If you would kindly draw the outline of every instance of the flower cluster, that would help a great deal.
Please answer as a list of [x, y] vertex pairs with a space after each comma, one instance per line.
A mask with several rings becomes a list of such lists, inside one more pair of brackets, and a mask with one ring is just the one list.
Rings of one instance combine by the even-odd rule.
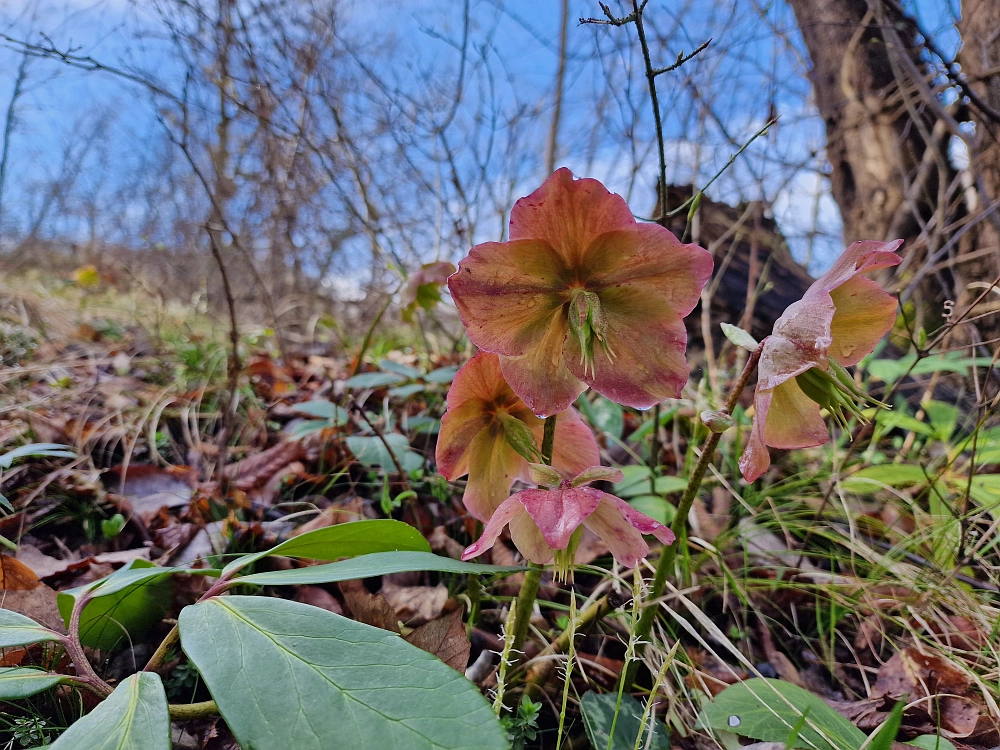
[[[645, 534], [668, 546], [675, 540], [672, 531], [613, 495], [587, 485], [599, 481], [621, 481], [621, 471], [599, 466], [598, 443], [570, 404], [588, 387], [620, 404], [642, 409], [679, 396], [688, 378], [684, 319], [692, 310], [713, 270], [712, 255], [696, 245], [683, 243], [659, 224], [637, 223], [624, 200], [593, 179], [577, 179], [561, 168], [533, 193], [517, 202], [511, 212], [508, 242], [486, 242], [473, 248], [446, 281], [470, 339], [481, 350], [456, 374], [436, 449], [440, 473], [450, 480], [469, 475], [463, 501], [470, 514], [486, 524], [482, 536], [464, 552], [463, 559], [473, 558], [492, 547], [505, 528], [524, 557], [537, 564], [555, 563], [557, 575], [568, 573], [584, 527], [600, 535], [618, 562], [632, 567], [649, 552]], [[739, 466], [748, 482], [762, 475], [770, 463], [767, 447], [788, 448], [819, 445], [829, 439], [821, 408], [846, 427], [849, 416], [862, 416], [857, 401], [867, 399], [845, 368], [870, 353], [895, 320], [896, 300], [862, 273], [899, 264], [898, 243], [857, 242], [776, 322], [773, 334], [761, 344], [753, 430]], [[412, 300], [441, 282], [447, 266], [435, 263], [412, 281]], [[720, 433], [733, 423], [727, 411], [714, 416], [711, 428]], [[538, 486], [510, 494], [516, 480]], [[545, 424], [553, 443], [545, 445]]]

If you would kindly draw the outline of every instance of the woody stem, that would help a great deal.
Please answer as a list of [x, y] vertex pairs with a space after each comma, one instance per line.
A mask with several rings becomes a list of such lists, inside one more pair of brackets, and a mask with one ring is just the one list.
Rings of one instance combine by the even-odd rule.
[[[664, 547], [659, 559], [647, 601], [635, 630], [635, 635], [638, 640], [636, 651], [637, 658], [629, 664], [622, 676], [626, 690], [631, 691], [642, 655], [657, 612], [656, 601], [662, 596], [667, 577], [673, 568], [679, 548], [686, 543], [687, 518], [723, 433], [712, 432], [692, 473], [675, 515], [671, 528], [676, 538], [675, 542], [669, 546]], [[762, 346], [758, 346], [750, 356], [725, 405], [724, 413], [731, 414], [760, 358]]]
[[[516, 612], [513, 627], [512, 654], [515, 661], [520, 659], [521, 652], [529, 630], [531, 615], [540, 584], [541, 576], [544, 566], [531, 563], [525, 574], [515, 605], [510, 613]], [[543, 463], [548, 466], [552, 466], [556, 423], [556, 414], [545, 418], [541, 450]], [[508, 616], [508, 626], [512, 617]]]

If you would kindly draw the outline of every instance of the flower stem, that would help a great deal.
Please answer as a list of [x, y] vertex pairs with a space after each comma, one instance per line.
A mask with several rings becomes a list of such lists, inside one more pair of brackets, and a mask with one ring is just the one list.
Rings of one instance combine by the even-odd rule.
[[[511, 644], [512, 658], [512, 665], [519, 661], [529, 628], [535, 601], [540, 584], [543, 566], [531, 562], [523, 580], [516, 602], [516, 607], [511, 608], [507, 626], [513, 633]], [[557, 416], [553, 415], [545, 418], [543, 430], [543, 438], [541, 450], [543, 463], [551, 467], [554, 448], [555, 432]], [[516, 611], [517, 617], [513, 616]]]
[[[641, 656], [658, 609], [653, 603], [662, 596], [667, 577], [672, 570], [680, 547], [686, 543], [687, 518], [721, 438], [722, 433], [713, 432], [706, 443], [680, 502], [671, 528], [677, 540], [671, 545], [664, 548], [659, 558], [653, 582], [650, 589], [649, 599], [635, 628], [635, 635], [639, 640], [637, 652]], [[724, 413], [731, 414], [759, 360], [762, 349], [759, 345], [750, 356], [740, 377], [734, 387], [725, 406]], [[622, 674], [622, 683], [630, 691], [640, 663], [638, 659], [629, 664]]]
[[175, 624], [165, 637], [145, 666], [143, 671], [154, 671], [161, 666], [169, 650], [179, 639], [179, 626]]
[[76, 669], [78, 680], [88, 684], [90, 689], [103, 697], [107, 697], [113, 691], [112, 687], [98, 676], [86, 655], [80, 640], [80, 628], [82, 611], [92, 599], [89, 592], [80, 595], [75, 601], [72, 609], [68, 631], [68, 637], [65, 642], [65, 646]]

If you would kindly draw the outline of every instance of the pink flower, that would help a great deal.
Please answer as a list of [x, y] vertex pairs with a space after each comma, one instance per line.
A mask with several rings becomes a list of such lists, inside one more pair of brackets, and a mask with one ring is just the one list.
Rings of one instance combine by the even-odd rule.
[[[462, 503], [475, 518], [486, 522], [507, 496], [515, 479], [529, 480], [529, 465], [523, 453], [538, 461], [537, 447], [542, 441], [543, 421], [534, 415], [514, 393], [504, 380], [497, 355], [480, 351], [458, 372], [448, 394], [448, 406], [442, 422], [436, 450], [438, 472], [450, 480], [469, 474]], [[553, 461], [557, 467], [576, 473], [599, 462], [599, 448], [593, 435], [574, 410], [568, 409], [557, 416]]]
[[[487, 524], [482, 537], [463, 552], [462, 560], [474, 558], [493, 546], [504, 527], [509, 525], [511, 537], [515, 545], [529, 561], [543, 565], [557, 559], [557, 566], [567, 570], [580, 535], [576, 533], [582, 526], [590, 529], [604, 540], [613, 555], [621, 564], [632, 567], [648, 553], [648, 545], [641, 535], [652, 534], [664, 544], [671, 544], [675, 539], [671, 530], [649, 517], [635, 510], [620, 498], [583, 485], [598, 480], [623, 481], [620, 470], [594, 466], [572, 478], [554, 468], [532, 464], [532, 477], [535, 483], [556, 485], [554, 489], [525, 490], [514, 494], [502, 503]], [[568, 553], [561, 556], [569, 559], [559, 560], [559, 552]]]
[[855, 398], [865, 398], [857, 389], [843, 367], [855, 364], [871, 352], [896, 320], [896, 299], [860, 273], [897, 265], [902, 259], [894, 252], [902, 243], [902, 239], [892, 242], [864, 241], [853, 243], [826, 273], [809, 288], [801, 300], [789, 306], [775, 324], [773, 334], [764, 340], [758, 368], [758, 378], [754, 400], [754, 423], [748, 444], [739, 462], [743, 477], [751, 482], [764, 473], [771, 464], [767, 446], [784, 449], [818, 446], [828, 441], [829, 433], [820, 413], [821, 404], [842, 423], [846, 425], [845, 411], [858, 414]]
[[510, 215], [510, 242], [486, 242], [473, 248], [448, 283], [469, 337], [479, 348], [498, 354], [503, 374], [513, 390], [535, 414], [545, 416], [565, 410], [588, 385], [617, 403], [643, 409], [679, 394], [689, 375], [684, 355], [687, 341], [683, 318], [693, 309], [714, 265], [709, 253], [696, 245], [680, 243], [672, 233], [657, 224], [637, 224], [624, 200], [593, 179], [574, 180], [569, 170], [559, 169], [534, 193], [517, 201]]

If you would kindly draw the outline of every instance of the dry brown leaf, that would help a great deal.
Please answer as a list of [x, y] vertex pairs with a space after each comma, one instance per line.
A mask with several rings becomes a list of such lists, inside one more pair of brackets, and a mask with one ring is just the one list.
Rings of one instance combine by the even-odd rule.
[[39, 577], [24, 563], [9, 555], [3, 554], [0, 558], [0, 589], [8, 591], [29, 591], [40, 585]]
[[971, 694], [971, 682], [965, 673], [943, 656], [919, 651], [915, 648], [904, 648], [887, 661], [879, 670], [871, 697], [897, 700], [907, 697], [908, 702], [921, 701], [904, 715], [904, 726], [921, 732], [934, 732], [939, 725], [942, 736], [953, 738], [966, 737], [974, 733], [981, 711]]
[[464, 672], [468, 664], [471, 647], [463, 620], [463, 613], [461, 609], [457, 610], [424, 624], [404, 637], [408, 642], [438, 657], [448, 665], [460, 672]]
[[235, 482], [236, 488], [246, 491], [261, 486], [277, 472], [292, 463], [305, 458], [305, 449], [300, 441], [287, 440], [259, 453], [226, 467], [224, 471], [226, 477]]
[[389, 583], [384, 583], [380, 592], [394, 609], [398, 619], [408, 625], [413, 626], [421, 625], [437, 618], [441, 615], [448, 598], [447, 588], [441, 584], [434, 586], [400, 586]]
[[339, 582], [339, 587], [346, 604], [355, 620], [393, 632], [400, 633], [395, 610], [381, 594], [373, 594], [368, 591], [361, 580]]
[[316, 586], [304, 585], [296, 587], [296, 592], [294, 597], [294, 601], [314, 606], [327, 611], [342, 615], [344, 612], [339, 600], [323, 588]]
[[31, 618], [44, 626], [61, 633], [66, 633], [65, 626], [57, 605], [57, 595], [55, 591], [46, 585], [40, 583], [30, 590], [21, 589], [0, 591], [0, 608], [17, 612]]
[[21, 542], [18, 548], [16, 559], [23, 563], [33, 571], [39, 579], [65, 572], [72, 561], [61, 560], [45, 554], [32, 545]]

